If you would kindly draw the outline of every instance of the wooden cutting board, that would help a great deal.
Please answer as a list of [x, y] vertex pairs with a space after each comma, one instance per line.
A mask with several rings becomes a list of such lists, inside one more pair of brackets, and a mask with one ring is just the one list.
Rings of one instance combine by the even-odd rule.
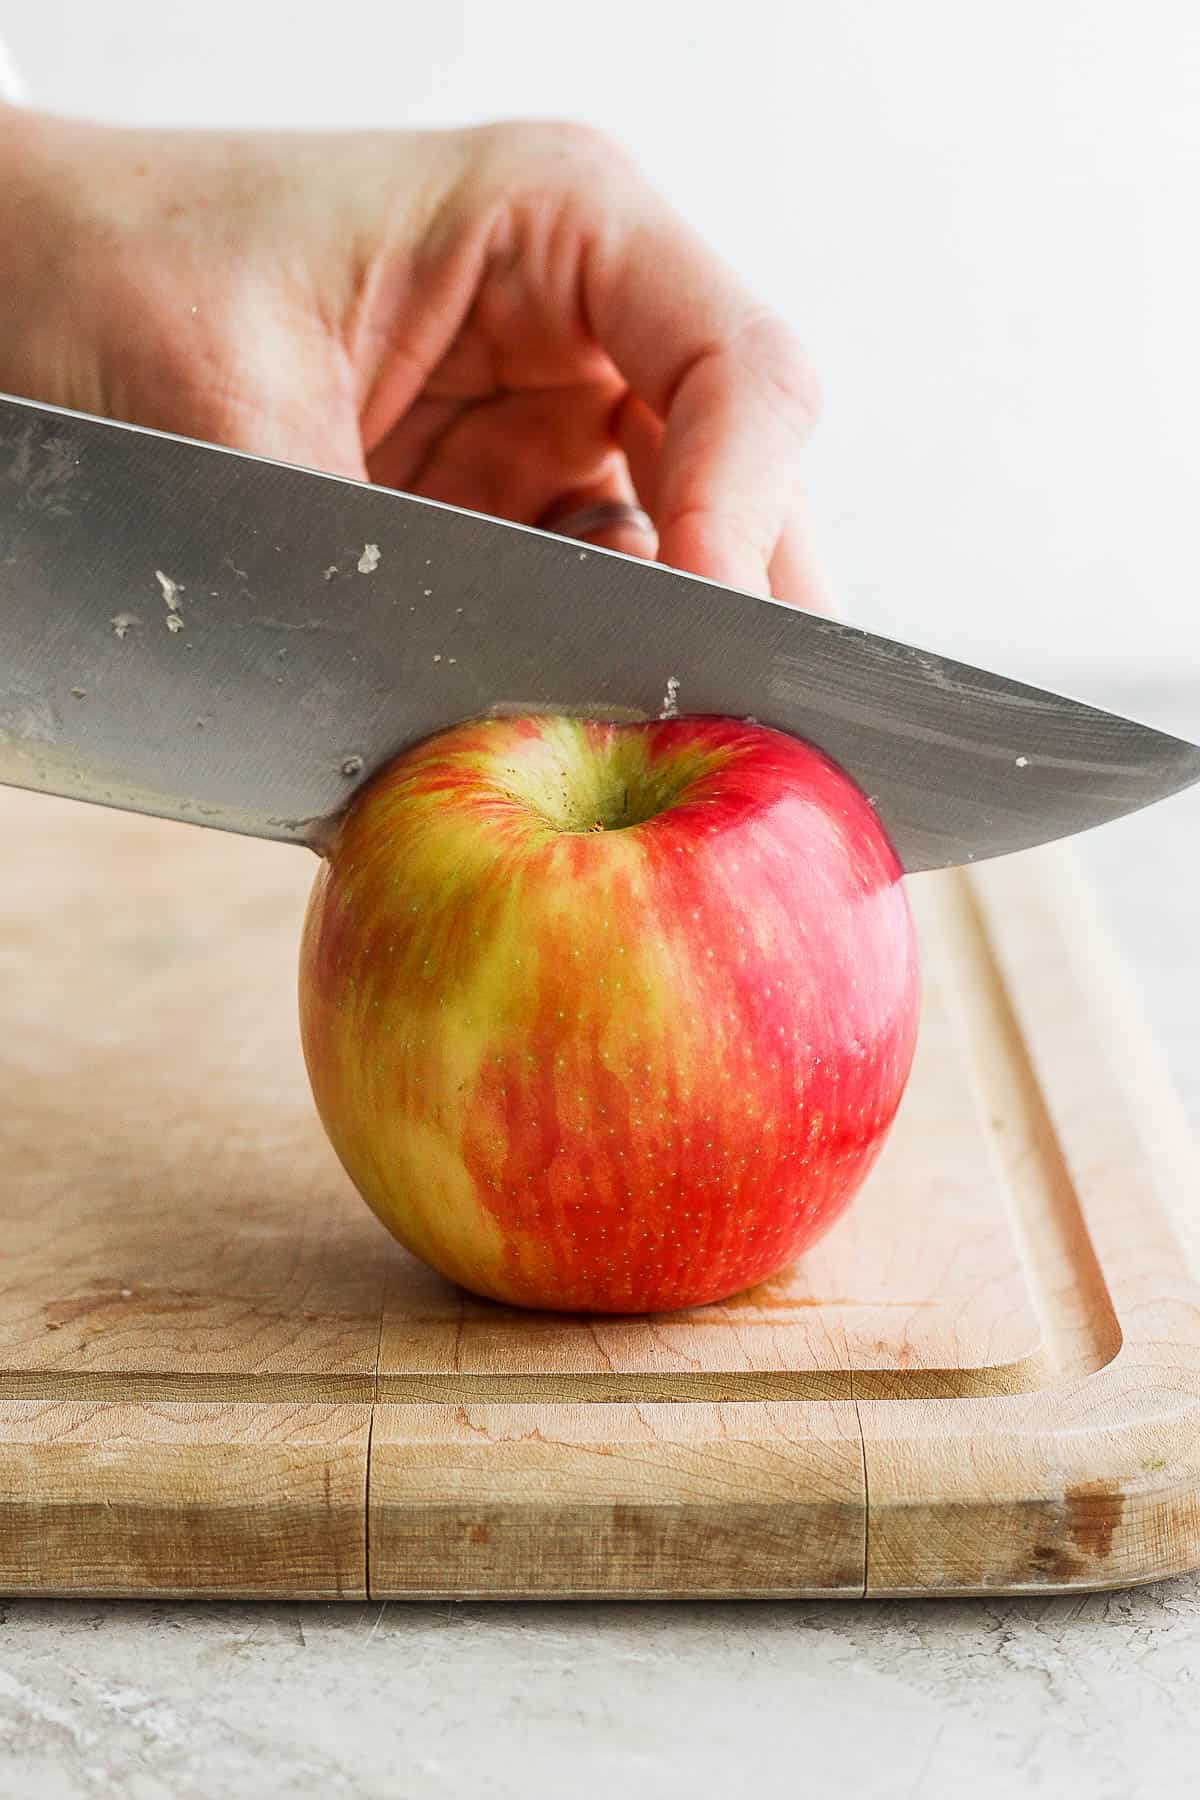
[[917, 1067], [891, 1143], [852, 1212], [799, 1266], [731, 1303], [651, 1320], [525, 1315], [464, 1297], [400, 1251], [349, 1188], [315, 1121], [298, 1051], [294, 1003], [296, 938], [313, 864], [305, 852], [7, 793], [0, 884], [0, 1590], [11, 1593], [408, 1596], [885, 1594], [1103, 1586], [1149, 1579], [1200, 1564], [1200, 1297], [1195, 1166], [1182, 1124], [1088, 893], [1062, 853], [1042, 853], [910, 884], [924, 942], [926, 994]]

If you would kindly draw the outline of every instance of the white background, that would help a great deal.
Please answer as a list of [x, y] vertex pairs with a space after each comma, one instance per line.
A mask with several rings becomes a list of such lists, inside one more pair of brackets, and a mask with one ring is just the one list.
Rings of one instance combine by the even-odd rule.
[[817, 529], [845, 611], [862, 622], [1104, 699], [1159, 673], [1195, 680], [1200, 717], [1200, 10], [1196, 0], [833, 0], [572, 4], [567, 0], [339, 0], [321, 5], [274, 0], [0, 0], [0, 24], [38, 102], [127, 121], [338, 125], [467, 121], [518, 114], [590, 119], [629, 142], [655, 179], [799, 329], [822, 378], [827, 405], [810, 457]]

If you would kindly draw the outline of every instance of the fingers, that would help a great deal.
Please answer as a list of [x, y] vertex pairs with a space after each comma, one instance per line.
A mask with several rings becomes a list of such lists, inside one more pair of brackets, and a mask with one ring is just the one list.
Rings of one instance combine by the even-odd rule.
[[429, 466], [439, 443], [454, 431], [469, 409], [467, 403], [456, 398], [423, 396], [417, 398], [401, 416], [388, 434], [375, 444], [367, 437], [368, 449], [367, 463], [370, 479], [378, 485], [413, 491], [419, 486], [422, 474]]
[[806, 518], [797, 509], [781, 535], [769, 567], [770, 594], [800, 608], [835, 616], [837, 612], [829, 582], [814, 552]]
[[[773, 596], [805, 609], [832, 614], [835, 610], [829, 585], [812, 546], [811, 534], [803, 507], [794, 501], [793, 510], [778, 539], [768, 567], [769, 591]], [[628, 391], [616, 409], [613, 420], [613, 436], [622, 451], [641, 504], [652, 513], [656, 510], [664, 435], [663, 424], [637, 396]]]
[[653, 515], [657, 514], [659, 477], [664, 432], [662, 422], [632, 390], [626, 390], [614, 411], [611, 426], [612, 436], [625, 459], [632, 485], [642, 506]]
[[657, 535], [652, 519], [639, 505], [625, 464], [614, 458], [603, 480], [565, 492], [538, 522], [542, 528], [630, 555], [652, 559], [656, 553]]
[[[663, 561], [751, 591], [768, 592], [773, 562], [797, 500], [802, 450], [815, 410], [815, 385], [790, 331], [758, 305], [694, 234], [654, 196], [627, 177], [586, 264], [584, 284], [587, 313], [597, 337], [644, 406], [664, 421], [653, 508]], [[632, 413], [627, 428], [646, 442], [645, 420]]]
[[[611, 410], [607, 438], [614, 444], [597, 479], [572, 485], [559, 493], [538, 522], [542, 528], [577, 537], [600, 546], [639, 557], [652, 558], [657, 554], [657, 532], [651, 515], [652, 503], [638, 475], [651, 484], [653, 480], [656, 442], [661, 438], [661, 427], [644, 406], [636, 417], [633, 397], [625, 393]], [[631, 445], [638, 462], [636, 469], [630, 455]], [[619, 421], [631, 415], [623, 427]]]
[[574, 388], [523, 392], [503, 390], [472, 401], [422, 399], [370, 456], [372, 478], [451, 505], [466, 507], [534, 525], [570, 491], [612, 493], [610, 470], [615, 458], [607, 429], [613, 406], [613, 390], [585, 382]]

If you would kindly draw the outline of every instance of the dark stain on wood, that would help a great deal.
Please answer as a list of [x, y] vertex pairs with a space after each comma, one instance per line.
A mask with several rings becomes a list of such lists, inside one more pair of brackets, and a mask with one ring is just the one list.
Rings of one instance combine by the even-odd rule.
[[1083, 1559], [1076, 1553], [1059, 1544], [1036, 1545], [1029, 1556], [1034, 1575], [1055, 1582], [1067, 1582], [1080, 1573], [1084, 1565]]
[[654, 1509], [615, 1501], [612, 1507], [611, 1523], [614, 1535], [619, 1538], [633, 1537], [644, 1538], [651, 1536], [661, 1527], [661, 1516], [656, 1517]]
[[1097, 1569], [1110, 1555], [1114, 1538], [1124, 1512], [1126, 1497], [1117, 1483], [1107, 1479], [1075, 1484], [1065, 1491], [1063, 1505], [1065, 1540], [1035, 1545], [1030, 1554], [1031, 1567], [1038, 1577], [1055, 1582], [1068, 1582], [1086, 1573], [1095, 1576]]
[[1066, 1491], [1067, 1527], [1070, 1540], [1086, 1556], [1101, 1561], [1108, 1556], [1125, 1508], [1126, 1497], [1117, 1483], [1110, 1480], [1097, 1480], [1072, 1486]]

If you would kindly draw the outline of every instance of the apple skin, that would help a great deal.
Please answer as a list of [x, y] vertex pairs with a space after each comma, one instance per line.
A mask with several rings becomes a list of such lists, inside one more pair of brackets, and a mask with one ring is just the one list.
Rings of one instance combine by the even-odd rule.
[[303, 1047], [319, 1115], [346, 1170], [380, 1219], [417, 1256], [474, 1293], [527, 1308], [639, 1314], [726, 1298], [775, 1272], [822, 1233], [846, 1206], [878, 1153], [900, 1100], [913, 1057], [920, 991], [915, 937], [897, 858], [869, 802], [845, 774], [811, 745], [758, 725], [706, 716], [618, 726], [562, 717], [474, 720], [406, 751], [363, 789], [342, 819], [313, 889], [301, 946], [300, 998]]

